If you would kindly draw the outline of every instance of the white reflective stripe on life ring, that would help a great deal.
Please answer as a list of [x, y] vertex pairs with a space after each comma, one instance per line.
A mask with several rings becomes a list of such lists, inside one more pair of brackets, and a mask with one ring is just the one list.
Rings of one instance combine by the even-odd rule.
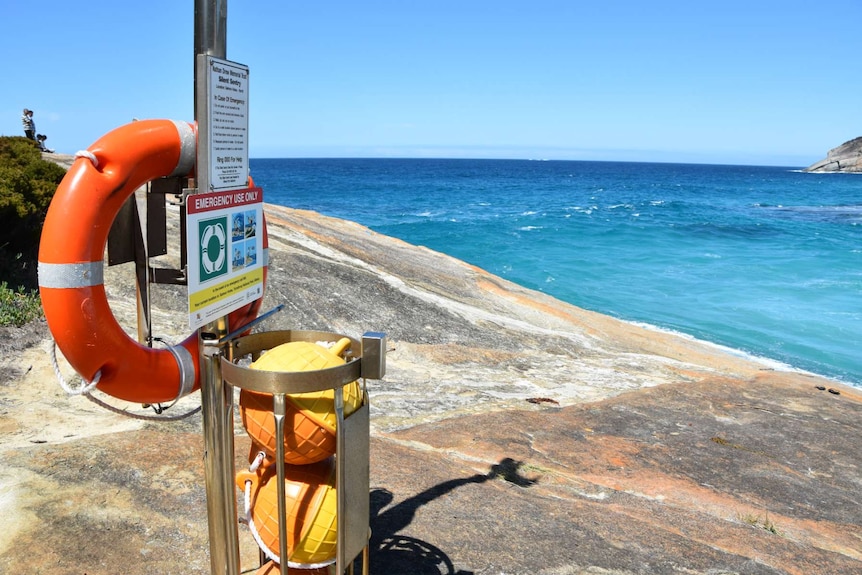
[[192, 172], [196, 163], [196, 134], [194, 128], [186, 122], [171, 120], [177, 128], [180, 141], [180, 153], [177, 166], [170, 176], [185, 176]]
[[180, 374], [180, 384], [176, 400], [186, 395], [193, 391], [196, 377], [195, 368], [195, 360], [187, 349], [182, 346], [167, 345], [167, 349], [173, 356], [177, 363]]
[[39, 287], [58, 289], [70, 289], [95, 286], [104, 284], [103, 272], [104, 266], [103, 261], [78, 263], [45, 263], [40, 261], [37, 266]]

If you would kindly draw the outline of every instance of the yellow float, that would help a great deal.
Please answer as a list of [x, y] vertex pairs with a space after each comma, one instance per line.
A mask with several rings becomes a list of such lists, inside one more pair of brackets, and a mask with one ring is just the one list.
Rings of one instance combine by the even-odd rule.
[[[336, 469], [333, 458], [316, 463], [298, 466], [286, 465], [284, 486], [286, 503], [287, 567], [298, 569], [319, 569], [335, 562], [337, 546], [337, 516]], [[275, 464], [263, 465], [255, 471], [240, 471], [236, 477], [236, 484], [245, 494], [249, 527], [259, 546], [272, 561], [280, 563], [281, 559], [277, 554], [279, 547], [278, 508], [278, 481]]]
[[[286, 395], [285, 435], [283, 439], [286, 464], [303, 465], [321, 461], [336, 453], [336, 416], [334, 402], [334, 390], [293, 394]], [[250, 365], [251, 369], [268, 371], [295, 372], [318, 370], [334, 367], [346, 363], [341, 356], [351, 345], [350, 339], [342, 338], [329, 349], [313, 342], [296, 341], [288, 342], [271, 349]], [[265, 393], [242, 390], [239, 403], [242, 423], [253, 442], [250, 460], [259, 449], [264, 451], [274, 460], [276, 451], [275, 427], [272, 396]], [[344, 386], [344, 414], [345, 418], [362, 406], [361, 389], [357, 381]]]

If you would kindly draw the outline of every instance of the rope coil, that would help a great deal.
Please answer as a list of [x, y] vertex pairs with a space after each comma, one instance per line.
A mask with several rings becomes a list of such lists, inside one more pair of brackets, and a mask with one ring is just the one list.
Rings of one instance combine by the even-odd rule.
[[88, 150], [80, 150], [75, 153], [75, 158], [84, 158], [89, 159], [96, 169], [99, 167], [99, 162], [97, 158], [93, 153]]
[[93, 380], [89, 382], [82, 378], [82, 385], [78, 388], [72, 387], [64, 378], [60, 370], [56, 355], [56, 343], [52, 339], [51, 354], [51, 359], [53, 368], [56, 376], [61, 387], [69, 396], [86, 395], [97, 386], [101, 378], [101, 370], [98, 370]]

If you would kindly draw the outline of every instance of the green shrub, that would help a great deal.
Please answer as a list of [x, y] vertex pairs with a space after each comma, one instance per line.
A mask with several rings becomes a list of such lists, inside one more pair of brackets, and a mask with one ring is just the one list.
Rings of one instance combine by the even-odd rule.
[[41, 160], [41, 153], [36, 142], [23, 137], [16, 137], [0, 137], [0, 157], [3, 165], [14, 166], [23, 169], [29, 165]]
[[37, 290], [26, 291], [23, 286], [15, 290], [8, 287], [6, 282], [0, 282], [0, 327], [11, 326], [19, 327], [35, 319], [43, 316], [41, 301]]
[[65, 170], [59, 165], [42, 160], [40, 151], [34, 142], [23, 137], [0, 137], [0, 279], [12, 286], [22, 286], [26, 289], [34, 289], [38, 286], [37, 269], [38, 248], [42, 227], [48, 207], [56, 189], [65, 174]]

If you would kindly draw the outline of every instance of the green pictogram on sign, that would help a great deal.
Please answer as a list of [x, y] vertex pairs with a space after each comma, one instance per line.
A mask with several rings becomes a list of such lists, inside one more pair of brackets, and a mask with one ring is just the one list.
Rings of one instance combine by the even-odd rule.
[[204, 282], [217, 277], [227, 274], [228, 270], [227, 261], [227, 216], [197, 222], [200, 251], [200, 282]]

